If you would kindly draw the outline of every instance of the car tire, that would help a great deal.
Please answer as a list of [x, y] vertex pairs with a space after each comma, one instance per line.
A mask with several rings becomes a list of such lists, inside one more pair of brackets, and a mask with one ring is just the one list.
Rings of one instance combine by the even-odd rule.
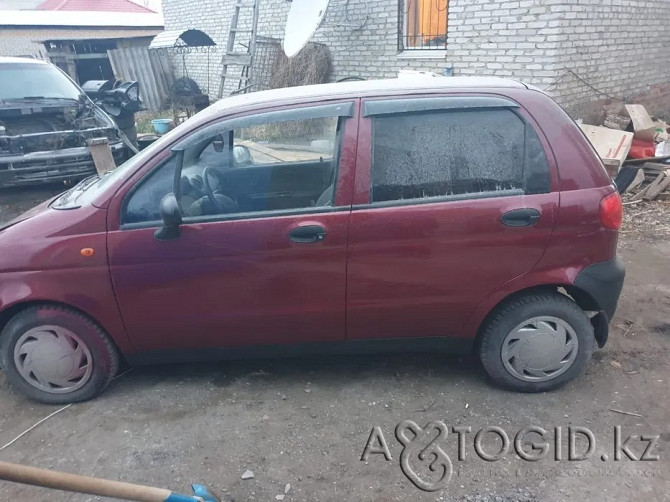
[[581, 308], [571, 298], [557, 292], [543, 292], [518, 297], [501, 305], [491, 314], [483, 327], [480, 342], [480, 355], [484, 368], [495, 383], [507, 389], [522, 392], [541, 392], [556, 389], [576, 377], [583, 371], [591, 357], [594, 345], [594, 331], [589, 319]]
[[11, 318], [0, 334], [0, 361], [10, 384], [33, 400], [49, 404], [65, 404], [89, 400], [102, 392], [117, 372], [119, 365], [119, 355], [110, 338], [94, 321], [76, 311], [62, 306], [42, 305], [27, 308]]

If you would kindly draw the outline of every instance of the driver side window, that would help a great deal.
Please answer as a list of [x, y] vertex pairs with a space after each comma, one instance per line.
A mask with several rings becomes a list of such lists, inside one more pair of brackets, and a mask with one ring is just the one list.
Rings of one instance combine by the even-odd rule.
[[184, 153], [179, 198], [181, 210], [186, 219], [213, 216], [279, 211], [301, 209], [313, 207], [328, 207], [333, 205], [337, 172], [340, 120], [336, 117], [272, 122], [235, 129], [210, 138], [197, 145], [189, 147]]
[[[171, 157], [140, 181], [127, 198], [122, 215], [122, 224], [161, 224], [159, 207], [162, 197], [171, 192], [175, 192], [185, 221], [238, 214], [251, 217], [256, 213], [305, 209], [312, 207], [332, 207], [334, 203], [341, 132], [345, 117], [325, 117], [268, 122], [217, 133], [185, 148], [182, 153], [173, 153]], [[175, 175], [175, 169], [180, 169], [179, 176]], [[180, 181], [175, 187], [175, 179]]]

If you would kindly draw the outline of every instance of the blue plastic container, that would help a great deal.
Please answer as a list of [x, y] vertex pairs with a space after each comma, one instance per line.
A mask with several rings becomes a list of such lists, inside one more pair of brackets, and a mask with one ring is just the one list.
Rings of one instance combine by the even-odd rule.
[[171, 119], [155, 119], [151, 121], [153, 126], [156, 133], [159, 134], [164, 134], [168, 132], [170, 128]]

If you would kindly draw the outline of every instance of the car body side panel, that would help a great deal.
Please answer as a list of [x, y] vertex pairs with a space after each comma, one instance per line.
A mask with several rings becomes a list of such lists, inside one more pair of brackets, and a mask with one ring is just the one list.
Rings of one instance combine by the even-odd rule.
[[[615, 257], [619, 232], [603, 228], [599, 220], [599, 206], [602, 199], [616, 190], [600, 159], [586, 137], [568, 115], [547, 96], [539, 92], [520, 93], [519, 99], [527, 104], [528, 111], [536, 120], [548, 140], [559, 167], [560, 209], [550, 245], [542, 261], [537, 265], [537, 270], [550, 269], [561, 266], [567, 269], [581, 269], [591, 264], [610, 260]], [[517, 91], [511, 90], [509, 95], [516, 95]]]
[[577, 125], [549, 97], [539, 92], [521, 92], [510, 90], [509, 95], [525, 105], [528, 113], [535, 120], [543, 134], [541, 138], [556, 160], [559, 187], [560, 203], [556, 223], [547, 249], [542, 258], [533, 269], [499, 287], [482, 300], [468, 321], [465, 332], [474, 336], [489, 312], [506, 298], [519, 291], [544, 285], [572, 285], [580, 271], [592, 264], [609, 261], [615, 257], [619, 232], [603, 228], [599, 221], [599, 205], [602, 198], [616, 191], [599, 158]]
[[[555, 191], [545, 194], [521, 195], [435, 202], [424, 201], [411, 205], [370, 206], [371, 120], [362, 118], [359, 127], [358, 163], [355, 184], [355, 202], [350, 229], [347, 274], [347, 339], [444, 336], [473, 337], [475, 332], [466, 330], [466, 323], [477, 306], [491, 291], [528, 272], [543, 256], [558, 216], [559, 194]], [[519, 228], [507, 227], [500, 222], [503, 213], [519, 208], [535, 208], [542, 214], [540, 219], [533, 227]], [[548, 154], [551, 171], [556, 167], [549, 150]], [[558, 182], [557, 175], [552, 173], [552, 186]]]
[[[346, 120], [342, 138], [335, 201], [337, 208], [296, 215], [251, 215], [247, 218], [204, 222], [184, 222], [176, 239], [159, 241], [154, 238], [155, 228], [121, 228], [118, 222], [123, 200], [131, 184], [121, 189], [110, 205], [108, 242], [110, 271], [126, 327], [139, 352], [176, 349], [229, 347], [251, 345], [344, 341], [345, 335], [346, 251], [355, 163], [357, 130], [357, 116]], [[308, 244], [292, 243], [287, 234], [296, 226], [321, 225], [327, 230], [322, 242]], [[148, 165], [132, 179], [140, 177], [153, 166]], [[152, 164], [165, 156], [160, 153]]]
[[[306, 216], [230, 221], [183, 225], [178, 239], [157, 242], [152, 228], [110, 232], [110, 268], [123, 317], [129, 333], [139, 350], [208, 348], [275, 343], [295, 343], [344, 340], [346, 243], [349, 210]], [[313, 244], [290, 243], [288, 233], [300, 225], [322, 225], [326, 230], [325, 241]]]
[[[349, 248], [348, 277], [348, 338], [353, 339], [373, 337], [430, 336], [472, 336], [474, 332], [463, 329], [475, 307], [490, 290], [526, 273], [540, 260], [546, 248], [555, 219], [558, 199], [557, 194], [546, 194], [527, 197], [506, 197], [478, 200], [476, 209], [467, 201], [354, 211], [352, 215]], [[521, 206], [539, 209], [543, 216], [534, 228], [506, 228], [500, 222], [500, 217], [507, 211]]]

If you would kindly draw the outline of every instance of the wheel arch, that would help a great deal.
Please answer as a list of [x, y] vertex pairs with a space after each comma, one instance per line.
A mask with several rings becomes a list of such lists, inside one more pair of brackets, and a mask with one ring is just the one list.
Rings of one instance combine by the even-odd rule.
[[544, 292], [559, 293], [564, 295], [573, 300], [580, 308], [586, 312], [597, 312], [594, 316], [590, 317], [590, 321], [594, 329], [594, 334], [599, 347], [603, 347], [607, 341], [608, 335], [608, 321], [595, 299], [586, 291], [573, 285], [563, 284], [546, 284], [524, 288], [511, 293], [504, 297], [494, 305], [484, 317], [478, 326], [473, 346], [475, 350], [479, 350], [484, 327], [495, 314], [500, 307], [522, 296]]
[[30, 300], [28, 301], [18, 302], [9, 306], [0, 312], [0, 335], [9, 322], [13, 318], [21, 312], [29, 308], [42, 306], [51, 307], [58, 307], [71, 310], [85, 317], [92, 322], [107, 335], [114, 345], [119, 355], [123, 354], [117, 342], [105, 327], [96, 318], [80, 308], [73, 305], [61, 302], [46, 300]]

